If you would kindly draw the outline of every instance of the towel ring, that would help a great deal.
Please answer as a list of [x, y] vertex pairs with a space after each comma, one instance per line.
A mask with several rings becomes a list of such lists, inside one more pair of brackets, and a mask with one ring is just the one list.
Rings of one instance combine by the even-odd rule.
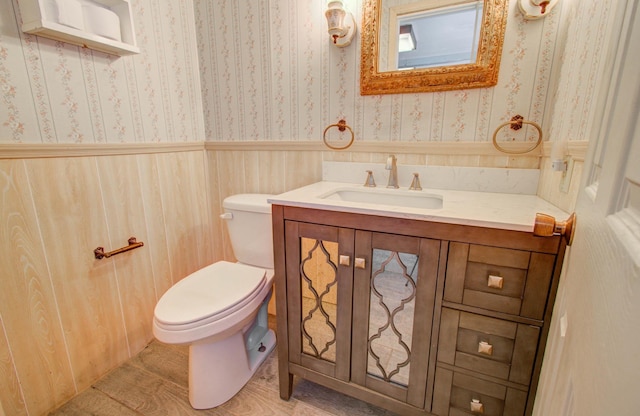
[[[499, 126], [495, 131], [493, 135], [493, 144], [496, 149], [502, 152], [509, 154], [524, 154], [532, 151], [538, 147], [542, 141], [543, 137], [543, 133], [541, 127], [537, 123], [530, 121], [524, 120], [522, 116], [516, 114], [511, 120], [504, 123]], [[523, 151], [519, 151], [507, 150], [503, 148], [498, 144], [496, 139], [499, 130], [508, 125], [510, 125], [511, 130], [519, 130], [523, 124], [527, 124], [531, 125], [537, 129], [538, 133], [538, 139], [536, 143], [531, 147]]]
[[[340, 119], [337, 124], [332, 124], [326, 127], [323, 133], [323, 141], [326, 146], [333, 150], [343, 150], [349, 148], [353, 144], [354, 140], [354, 133], [352, 129], [346, 123], [345, 119]], [[326, 139], [326, 134], [328, 130], [333, 127], [337, 127], [339, 131], [344, 132], [347, 128], [351, 134], [351, 139], [347, 145], [343, 147], [339, 147], [333, 146], [328, 143]]]

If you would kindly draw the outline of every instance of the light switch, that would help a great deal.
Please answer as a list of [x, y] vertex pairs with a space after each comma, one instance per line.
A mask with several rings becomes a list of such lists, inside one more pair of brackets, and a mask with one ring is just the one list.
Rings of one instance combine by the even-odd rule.
[[568, 324], [568, 322], [567, 313], [565, 312], [560, 319], [560, 333], [561, 337], [565, 337], [566, 335]]

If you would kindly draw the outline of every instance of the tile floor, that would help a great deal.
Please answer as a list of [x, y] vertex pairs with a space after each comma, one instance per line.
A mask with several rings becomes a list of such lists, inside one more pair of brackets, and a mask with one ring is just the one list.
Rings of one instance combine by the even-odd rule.
[[289, 415], [312, 416], [342, 415], [347, 416], [376, 415], [393, 416], [393, 413], [341, 394], [305, 380], [296, 378], [293, 395], [289, 401], [281, 400], [278, 393], [277, 354], [273, 351], [248, 384], [232, 399], [218, 408], [200, 411], [192, 409], [188, 401], [188, 347], [168, 345], [154, 341], [136, 356], [111, 372], [69, 402], [50, 414], [56, 416], [81, 416], [92, 415], [101, 416], [166, 415], [170, 416], [187, 415], [231, 415], [244, 416]]

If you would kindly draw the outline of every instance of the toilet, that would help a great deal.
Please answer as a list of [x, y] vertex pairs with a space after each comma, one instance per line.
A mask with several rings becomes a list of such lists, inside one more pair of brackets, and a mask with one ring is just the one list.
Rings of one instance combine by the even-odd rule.
[[274, 331], [268, 328], [268, 303], [271, 297], [273, 277], [273, 249], [271, 215], [271, 206], [266, 200], [272, 195], [258, 194], [240, 194], [226, 198], [223, 202], [224, 214], [220, 216], [226, 220], [233, 250], [238, 263], [220, 261], [198, 270], [176, 283], [159, 300], [154, 310], [153, 333], [159, 341], [170, 344], [189, 345], [189, 400], [194, 409], [206, 409], [218, 406], [230, 399], [242, 388], [273, 349], [276, 342]]

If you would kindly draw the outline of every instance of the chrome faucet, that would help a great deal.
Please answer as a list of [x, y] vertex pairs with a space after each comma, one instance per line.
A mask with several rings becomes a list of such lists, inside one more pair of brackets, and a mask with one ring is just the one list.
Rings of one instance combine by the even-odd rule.
[[387, 188], [399, 188], [398, 184], [397, 167], [397, 158], [393, 155], [389, 155], [388, 160], [387, 158], [385, 169], [390, 171], [389, 176]]

